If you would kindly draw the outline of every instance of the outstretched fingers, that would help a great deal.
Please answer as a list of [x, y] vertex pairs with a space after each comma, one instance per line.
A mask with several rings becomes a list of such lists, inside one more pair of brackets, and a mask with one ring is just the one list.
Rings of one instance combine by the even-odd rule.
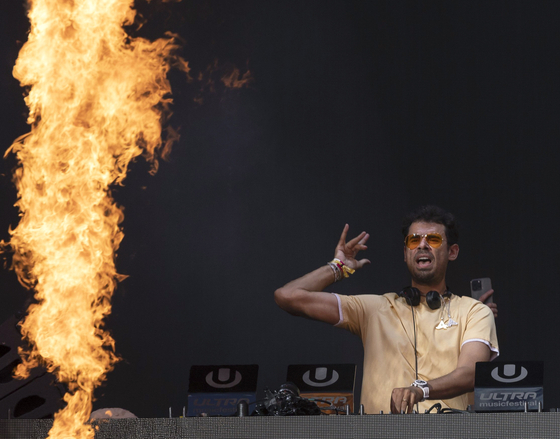
[[335, 257], [339, 258], [344, 261], [345, 264], [349, 264], [349, 267], [354, 268], [354, 269], [363, 267], [365, 264], [369, 264], [370, 260], [364, 259], [357, 261], [355, 258], [358, 252], [367, 249], [366, 243], [370, 235], [365, 232], [360, 233], [360, 234], [346, 243], [346, 240], [350, 225], [346, 224], [343, 229], [340, 239], [335, 251]]
[[359, 244], [361, 245], [366, 243], [369, 238], [369, 233], [368, 235], [365, 231], [363, 232], [362, 232], [357, 236], [348, 242], [348, 245], [354, 245]]
[[352, 248], [357, 245], [365, 247], [365, 243], [366, 243], [370, 236], [369, 234], [364, 231], [354, 238], [346, 243], [347, 235], [349, 230], [349, 226], [350, 225], [346, 224], [343, 229], [338, 245], [345, 245], [348, 247]]
[[346, 245], [346, 241], [347, 233], [349, 229], [349, 225], [347, 224], [345, 224], [340, 238], [338, 243], [338, 247], [344, 246]]

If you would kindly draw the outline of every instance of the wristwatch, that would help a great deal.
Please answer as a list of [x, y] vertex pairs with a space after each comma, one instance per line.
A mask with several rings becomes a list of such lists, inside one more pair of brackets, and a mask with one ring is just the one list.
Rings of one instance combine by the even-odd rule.
[[428, 384], [426, 381], [422, 380], [415, 380], [411, 385], [422, 389], [423, 393], [423, 399], [419, 402], [421, 402], [429, 398], [429, 389]]

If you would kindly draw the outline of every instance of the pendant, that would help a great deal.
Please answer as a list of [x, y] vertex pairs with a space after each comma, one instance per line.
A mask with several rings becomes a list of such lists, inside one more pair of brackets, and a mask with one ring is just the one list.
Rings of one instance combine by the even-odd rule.
[[458, 326], [458, 323], [450, 317], [449, 318], [449, 322], [448, 320], [447, 326], [448, 328], [452, 326]]
[[440, 323], [437, 325], [435, 329], [437, 330], [440, 329], [446, 329], [448, 328], [448, 324], [447, 326], [443, 321], [443, 319], [441, 319]]

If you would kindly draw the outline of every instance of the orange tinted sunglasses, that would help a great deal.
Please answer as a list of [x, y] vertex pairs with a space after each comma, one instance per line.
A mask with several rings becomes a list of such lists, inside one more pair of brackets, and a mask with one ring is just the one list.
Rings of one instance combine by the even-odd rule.
[[409, 235], [405, 238], [404, 242], [407, 248], [412, 249], [410, 250], [417, 248], [420, 244], [423, 238], [425, 238], [429, 246], [433, 248], [437, 248], [441, 246], [443, 242], [443, 238], [440, 234], [436, 233], [431, 233], [429, 234], [422, 234], [424, 235], [417, 234], [413, 234]]

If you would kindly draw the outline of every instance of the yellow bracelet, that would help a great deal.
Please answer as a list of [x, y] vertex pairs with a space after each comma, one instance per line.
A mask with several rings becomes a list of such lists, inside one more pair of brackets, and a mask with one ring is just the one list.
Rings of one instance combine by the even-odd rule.
[[350, 277], [348, 276], [355, 273], [355, 270], [345, 265], [344, 264], [343, 268], [345, 276], [346, 277]]
[[355, 270], [349, 267], [340, 260], [341, 259], [335, 258], [331, 261], [331, 263], [336, 265], [339, 269], [345, 278], [346, 278], [350, 277], [348, 276], [355, 273]]

